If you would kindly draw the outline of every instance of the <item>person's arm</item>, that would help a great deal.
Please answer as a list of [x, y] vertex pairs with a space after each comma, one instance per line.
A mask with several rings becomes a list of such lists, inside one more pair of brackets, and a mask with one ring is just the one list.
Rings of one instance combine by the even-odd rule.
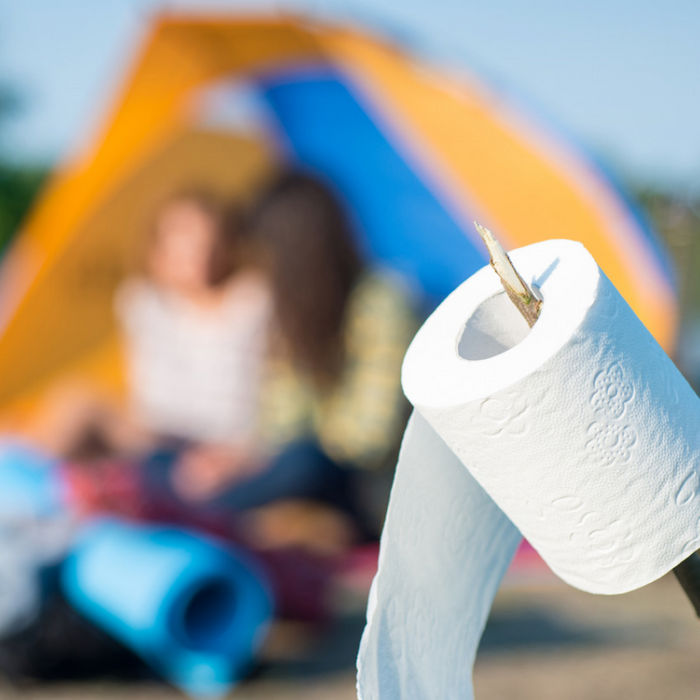
[[416, 317], [403, 291], [381, 279], [369, 278], [352, 301], [346, 332], [346, 365], [341, 384], [329, 400], [324, 402], [317, 418], [319, 437], [323, 447], [335, 459], [370, 468], [380, 466], [394, 448], [407, 413], [401, 385], [401, 366], [405, 352], [417, 328]]
[[185, 451], [180, 457], [172, 474], [172, 485], [181, 497], [190, 501], [204, 501], [209, 499], [240, 481], [244, 480], [264, 468], [265, 462], [258, 452], [254, 443], [242, 442], [236, 445], [206, 444], [197, 445]]
[[259, 430], [247, 439], [236, 444], [219, 445], [215, 444], [197, 445], [183, 454], [173, 474], [173, 486], [185, 500], [200, 501], [207, 499], [266, 468], [272, 456], [284, 445], [309, 435], [311, 413], [310, 396], [301, 379], [288, 363], [281, 359], [269, 361], [259, 400]]

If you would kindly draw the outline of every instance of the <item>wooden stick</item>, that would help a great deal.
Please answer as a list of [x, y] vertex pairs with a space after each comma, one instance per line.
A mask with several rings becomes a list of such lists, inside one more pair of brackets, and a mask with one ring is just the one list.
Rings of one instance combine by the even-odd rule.
[[696, 552], [672, 569], [674, 573], [695, 611], [697, 616], [700, 617], [700, 554]]
[[476, 222], [473, 223], [484, 241], [490, 254], [490, 264], [498, 275], [505, 290], [511, 300], [518, 309], [530, 327], [533, 327], [539, 316], [542, 302], [522, 278], [513, 265], [508, 255], [493, 234], [487, 229]]

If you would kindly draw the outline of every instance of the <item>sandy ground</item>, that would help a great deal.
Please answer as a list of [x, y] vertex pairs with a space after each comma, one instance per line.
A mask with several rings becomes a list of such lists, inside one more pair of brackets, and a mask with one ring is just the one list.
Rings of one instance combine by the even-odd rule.
[[[700, 624], [672, 576], [629, 595], [610, 597], [591, 596], [572, 589], [548, 577], [508, 583], [499, 594], [477, 660], [475, 678], [477, 700], [667, 700], [698, 700], [700, 696]], [[351, 700], [355, 699], [353, 663], [362, 623], [361, 604], [356, 604], [317, 648], [315, 653], [303, 661], [271, 664], [230, 696], [238, 700]], [[95, 683], [76, 685], [55, 685], [19, 690], [0, 686], [1, 700], [174, 700], [180, 697], [175, 691], [157, 684], [134, 684]]]

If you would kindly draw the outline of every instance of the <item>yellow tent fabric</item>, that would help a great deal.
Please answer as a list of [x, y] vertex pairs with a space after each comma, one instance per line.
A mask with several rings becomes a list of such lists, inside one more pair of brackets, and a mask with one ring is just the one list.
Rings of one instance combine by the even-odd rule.
[[[508, 237], [506, 243], [513, 247], [548, 238], [564, 237], [582, 240], [653, 333], [668, 348], [673, 342], [676, 320], [675, 296], [646, 251], [633, 244], [617, 202], [600, 189], [581, 164], [566, 162], [570, 155], [559, 147], [547, 148], [552, 157], [544, 159], [538, 147], [547, 137], [522, 120], [492, 117], [493, 96], [477, 84], [459, 83], [426, 69], [383, 42], [356, 32], [316, 26], [297, 19], [163, 17], [155, 25], [102, 134], [81, 157], [67, 164], [53, 180], [0, 271], [0, 412], [29, 400], [66, 369], [86, 368], [113, 383], [118, 375], [110, 297], [125, 269], [124, 260], [132, 246], [147, 204], [162, 191], [200, 174], [203, 183], [212, 182], [216, 189], [245, 197], [270, 168], [272, 159], [262, 144], [217, 134], [193, 133], [186, 95], [213, 80], [255, 75], [276, 66], [326, 62], [338, 68], [384, 108], [384, 118], [400, 123], [402, 137], [419, 159], [430, 153], [431, 167], [453, 201], [455, 211], [484, 212], [483, 221]], [[572, 178], [561, 177], [561, 164], [571, 165]], [[507, 191], [508, 206], [498, 206]], [[611, 232], [610, 220], [619, 222]]]

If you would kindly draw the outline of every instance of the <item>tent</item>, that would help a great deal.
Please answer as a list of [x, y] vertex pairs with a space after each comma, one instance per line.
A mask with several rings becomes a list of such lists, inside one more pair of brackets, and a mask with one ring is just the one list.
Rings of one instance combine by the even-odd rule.
[[[375, 36], [342, 28], [321, 26], [296, 18], [257, 19], [227, 16], [168, 16], [157, 20], [98, 138], [60, 168], [0, 269], [0, 412], [25, 405], [63, 371], [86, 372], [115, 387], [120, 377], [117, 336], [111, 312], [112, 296], [140, 239], [146, 210], [158, 195], [193, 179], [245, 200], [278, 162], [288, 161], [322, 174], [338, 188], [353, 215], [365, 255], [406, 275], [433, 305], [486, 261], [485, 252], [471, 222], [475, 219], [492, 229], [509, 249], [548, 238], [569, 238], [583, 242], [662, 345], [672, 348], [677, 317], [676, 295], [666, 259], [647, 227], [604, 173], [566, 139], [533, 121], [526, 111], [473, 76], [451, 77], [418, 62]], [[208, 88], [245, 83], [255, 91], [269, 118], [259, 134], [236, 134], [233, 129], [204, 124], [196, 97]]]

